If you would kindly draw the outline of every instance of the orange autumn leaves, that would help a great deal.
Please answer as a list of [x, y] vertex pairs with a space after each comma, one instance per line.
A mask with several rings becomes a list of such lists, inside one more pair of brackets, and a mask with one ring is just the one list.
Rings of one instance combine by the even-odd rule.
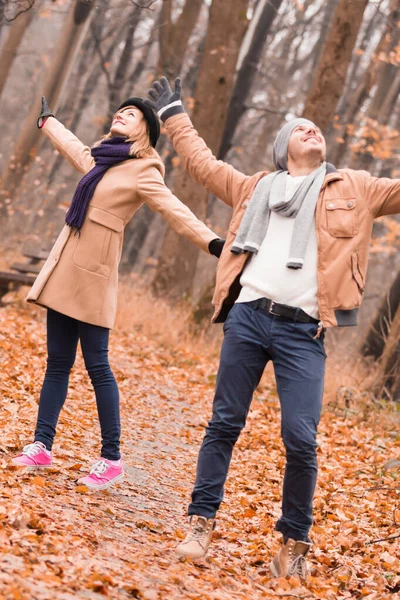
[[268, 370], [257, 393], [247, 425], [236, 448], [209, 560], [201, 565], [175, 560], [172, 549], [186, 533], [185, 511], [194, 476], [197, 453], [210, 412], [218, 360], [184, 347], [161, 345], [137, 330], [112, 332], [110, 359], [120, 387], [123, 434], [122, 450], [127, 472], [127, 479], [107, 492], [92, 493], [76, 483], [99, 452], [99, 431], [92, 391], [80, 357], [72, 373], [69, 395], [61, 417], [54, 449], [54, 465], [50, 471], [29, 474], [9, 467], [8, 457], [32, 439], [38, 398], [46, 361], [44, 312], [8, 307], [0, 309], [1, 462], [0, 479], [0, 600], [71, 600], [75, 598], [138, 598], [147, 600], [299, 598], [387, 600], [396, 598], [400, 592], [400, 545], [399, 474], [400, 444], [398, 416], [386, 408], [368, 405], [367, 401], [352, 400], [351, 405], [326, 404], [320, 428], [319, 443], [320, 476], [315, 501], [314, 549], [309, 561], [313, 573], [306, 588], [294, 580], [270, 580], [268, 563], [280, 540], [272, 530], [280, 509], [284, 455], [279, 433], [279, 408], [272, 372]]

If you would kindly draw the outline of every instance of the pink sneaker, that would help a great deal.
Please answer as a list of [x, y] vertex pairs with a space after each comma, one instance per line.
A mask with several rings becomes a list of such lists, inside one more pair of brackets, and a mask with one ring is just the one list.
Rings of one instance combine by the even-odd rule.
[[50, 451], [48, 451], [43, 443], [38, 441], [27, 445], [23, 448], [22, 453], [11, 460], [13, 465], [26, 467], [27, 470], [45, 469], [52, 465], [52, 455]]
[[124, 476], [124, 472], [122, 460], [116, 461], [112, 461], [102, 458], [93, 465], [89, 475], [78, 480], [78, 483], [83, 484], [90, 488], [95, 489], [102, 490], [121, 480]]

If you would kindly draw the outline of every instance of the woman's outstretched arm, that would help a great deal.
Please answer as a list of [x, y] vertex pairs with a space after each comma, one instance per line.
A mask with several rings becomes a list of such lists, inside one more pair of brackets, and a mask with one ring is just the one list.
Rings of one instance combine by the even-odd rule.
[[42, 96], [42, 112], [38, 119], [37, 124], [38, 128], [42, 129], [45, 134], [50, 140], [53, 145], [60, 153], [66, 159], [80, 172], [85, 174], [93, 167], [95, 163], [89, 147], [84, 145], [79, 139], [55, 118], [48, 106], [45, 98]]

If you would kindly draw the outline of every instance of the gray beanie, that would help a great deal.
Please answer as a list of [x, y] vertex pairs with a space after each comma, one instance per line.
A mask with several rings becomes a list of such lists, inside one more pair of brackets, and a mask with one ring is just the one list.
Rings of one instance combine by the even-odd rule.
[[314, 123], [307, 119], [301, 118], [297, 118], [288, 122], [281, 128], [276, 137], [273, 148], [273, 161], [276, 170], [288, 170], [288, 147], [291, 134], [296, 127], [302, 124], [308, 124], [315, 127]]

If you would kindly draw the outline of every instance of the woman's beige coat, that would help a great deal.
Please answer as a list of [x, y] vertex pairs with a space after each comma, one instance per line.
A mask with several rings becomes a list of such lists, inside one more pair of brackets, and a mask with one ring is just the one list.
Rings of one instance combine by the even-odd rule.
[[[207, 252], [209, 241], [219, 237], [209, 229], [183, 204], [170, 192], [163, 180], [164, 166], [157, 158], [128, 159], [108, 169], [97, 186], [88, 208], [86, 219], [80, 233], [65, 224], [51, 252], [28, 295], [27, 300], [49, 308], [84, 322], [108, 328], [113, 328], [116, 314], [118, 289], [118, 267], [120, 260], [124, 228], [143, 203], [161, 214], [175, 230]], [[49, 117], [45, 124], [43, 130], [57, 150], [82, 174], [87, 173], [95, 164], [89, 147], [85, 146], [54, 117]]]

